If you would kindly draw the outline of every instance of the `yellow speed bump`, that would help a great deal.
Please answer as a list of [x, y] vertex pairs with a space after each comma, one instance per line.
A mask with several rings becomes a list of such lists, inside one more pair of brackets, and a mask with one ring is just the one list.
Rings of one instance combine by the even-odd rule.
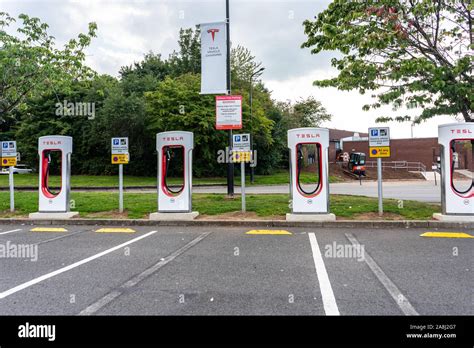
[[133, 229], [129, 228], [102, 228], [97, 230], [94, 232], [103, 233], [132, 233], [137, 232]]
[[421, 237], [425, 237], [444, 238], [474, 238], [474, 236], [472, 236], [466, 233], [458, 232], [427, 232], [420, 235]]
[[44, 227], [43, 227], [39, 227], [29, 230], [32, 232], [67, 232], [67, 229], [63, 228]]
[[284, 230], [251, 230], [247, 232], [246, 233], [246, 234], [253, 235], [292, 235], [292, 233], [288, 231]]

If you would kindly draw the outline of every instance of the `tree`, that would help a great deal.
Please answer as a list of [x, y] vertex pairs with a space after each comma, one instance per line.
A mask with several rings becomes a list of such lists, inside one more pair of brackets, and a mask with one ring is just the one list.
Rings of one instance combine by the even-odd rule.
[[55, 43], [54, 38], [47, 33], [48, 25], [40, 22], [39, 18], [31, 18], [24, 14], [18, 15], [22, 22], [17, 30], [18, 36], [10, 35], [6, 31], [16, 20], [4, 12], [0, 12], [0, 122], [15, 109], [22, 106], [27, 98], [37, 95], [57, 91], [75, 79], [83, 79], [94, 76], [92, 70], [83, 65], [85, 57], [84, 49], [88, 46], [95, 35], [97, 27], [95, 23], [89, 23], [89, 30], [87, 34], [79, 34], [77, 39], [72, 39], [67, 42], [62, 50], [54, 47]]
[[96, 117], [91, 124], [90, 133], [81, 135], [81, 139], [87, 139], [86, 149], [89, 156], [83, 160], [84, 172], [96, 175], [118, 173], [118, 166], [110, 164], [110, 138], [115, 137], [128, 137], [130, 157], [133, 165], [124, 167], [127, 174], [142, 176], [152, 176], [156, 174], [155, 134], [148, 129], [147, 116], [145, 112], [145, 100], [144, 95], [126, 93], [121, 82], [109, 86], [102, 106], [99, 110]]
[[[324, 50], [337, 50], [343, 55], [332, 59], [332, 65], [339, 70], [338, 76], [331, 79], [315, 81], [315, 85], [323, 87], [336, 87], [341, 90], [357, 89], [363, 94], [367, 91], [377, 91], [373, 96], [377, 100], [372, 104], [363, 106], [365, 110], [391, 104], [397, 109], [403, 106], [410, 108], [419, 107], [423, 109], [413, 120], [408, 116], [398, 116], [393, 119], [400, 121], [410, 121], [418, 123], [436, 115], [461, 115], [466, 122], [473, 122], [474, 98], [473, 58], [474, 46], [473, 18], [474, 2], [467, 0], [375, 0], [357, 1], [335, 0], [312, 21], [304, 21], [304, 29], [308, 39], [301, 47], [311, 48], [311, 53], [316, 54]], [[377, 121], [389, 121], [394, 118], [382, 116]]]
[[178, 43], [179, 47], [179, 52], [174, 51], [169, 57], [168, 62], [170, 69], [170, 74], [175, 77], [187, 73], [194, 73], [192, 74], [200, 73], [201, 67], [201, 58], [200, 35], [200, 29], [193, 30], [191, 27], [186, 29], [180, 28]]
[[272, 147], [268, 156], [272, 156], [276, 167], [287, 167], [289, 162], [287, 144], [287, 133], [289, 129], [304, 127], [320, 127], [322, 122], [331, 120], [332, 117], [326, 110], [319, 101], [312, 97], [305, 98], [307, 99], [300, 98], [297, 102], [285, 101], [275, 102], [273, 106], [269, 108], [268, 117], [274, 122], [274, 126], [272, 130], [272, 137], [274, 140]]
[[[34, 168], [38, 166], [37, 154], [38, 138], [42, 136], [54, 134], [72, 136], [74, 140], [73, 173], [90, 174], [99, 174], [111, 173], [107, 168], [110, 157], [110, 141], [108, 137], [116, 125], [109, 121], [105, 121], [110, 124], [101, 128], [96, 125], [103, 120], [104, 114], [108, 112], [105, 117], [113, 118], [118, 116], [118, 111], [107, 109], [105, 104], [111, 104], [115, 101], [107, 102], [113, 96], [118, 95], [117, 89], [118, 81], [110, 76], [102, 75], [90, 80], [73, 82], [67, 89], [27, 98], [25, 110], [18, 115], [18, 122], [15, 128], [15, 134], [13, 138], [17, 140], [23, 162]], [[90, 115], [64, 112], [60, 107], [64, 102], [71, 103], [86, 103], [94, 106], [94, 114]], [[127, 126], [127, 130], [133, 127], [132, 119], [124, 121]]]
[[[154, 133], [175, 130], [185, 130], [193, 132], [195, 145], [193, 160], [193, 171], [197, 177], [225, 175], [226, 166], [218, 162], [218, 150], [224, 150], [228, 144], [228, 134], [223, 131], [215, 131], [215, 97], [211, 95], [200, 95], [200, 74], [185, 74], [175, 78], [167, 77], [164, 81], [160, 82], [156, 90], [145, 94], [148, 128]], [[258, 140], [259, 166], [261, 157], [260, 150], [263, 155], [271, 146], [271, 128], [273, 124], [265, 115], [266, 101], [270, 101], [268, 92], [265, 96], [263, 93], [255, 96], [253, 110], [253, 131]], [[248, 132], [250, 128], [248, 99], [243, 99], [243, 111], [244, 127], [241, 132]], [[240, 90], [235, 90], [235, 94], [240, 94]]]
[[[239, 45], [231, 50], [231, 63], [232, 81], [243, 81], [248, 84], [253, 74], [263, 67], [261, 62], [256, 62], [254, 57], [248, 49], [240, 45]], [[254, 75], [253, 78], [257, 78], [264, 72], [259, 72]]]
[[320, 102], [312, 97], [309, 97], [306, 99], [301, 98], [293, 107], [293, 111], [294, 117], [299, 127], [319, 127], [323, 121], [330, 121], [332, 116], [325, 109]]
[[286, 130], [294, 128], [307, 127], [319, 127], [323, 121], [330, 121], [332, 117], [322, 105], [323, 104], [314, 98], [311, 96], [305, 99], [301, 98], [293, 104], [291, 101], [282, 102], [278, 102], [277, 106], [281, 112], [282, 116], [282, 122]]
[[133, 65], [121, 67], [119, 72], [123, 90], [126, 95], [136, 94], [141, 95], [145, 92], [154, 90], [160, 81], [170, 74], [170, 68], [168, 62], [162, 59], [161, 54], [154, 54], [152, 51], [144, 55], [143, 61], [133, 63]]

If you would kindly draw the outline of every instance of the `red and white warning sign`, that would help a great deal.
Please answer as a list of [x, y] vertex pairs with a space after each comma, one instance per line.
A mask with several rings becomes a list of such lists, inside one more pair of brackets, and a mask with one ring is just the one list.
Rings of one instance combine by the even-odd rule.
[[216, 129], [219, 130], [242, 129], [242, 96], [216, 96]]

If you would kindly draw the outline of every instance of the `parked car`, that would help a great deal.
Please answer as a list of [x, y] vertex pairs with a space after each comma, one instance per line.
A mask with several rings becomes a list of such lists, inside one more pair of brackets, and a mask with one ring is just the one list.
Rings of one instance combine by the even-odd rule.
[[[26, 167], [28, 166], [21, 164], [19, 164], [13, 168], [13, 173], [16, 174], [28, 174], [33, 172], [33, 170], [29, 168]], [[9, 167], [2, 167], [0, 171], [0, 174], [9, 174]]]

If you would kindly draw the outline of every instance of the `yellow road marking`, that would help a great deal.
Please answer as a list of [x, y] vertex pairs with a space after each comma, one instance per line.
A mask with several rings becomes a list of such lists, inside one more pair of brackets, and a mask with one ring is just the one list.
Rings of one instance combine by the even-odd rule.
[[44, 227], [38, 227], [30, 230], [32, 232], [67, 232], [67, 229], [63, 228], [58, 228], [48, 227], [42, 228]]
[[251, 230], [247, 232], [246, 233], [246, 234], [253, 235], [292, 235], [292, 233], [288, 231], [284, 230]]
[[472, 236], [466, 233], [458, 232], [427, 232], [420, 235], [422, 237], [426, 237], [445, 238], [474, 238], [474, 236]]
[[132, 233], [137, 232], [133, 229], [129, 228], [102, 228], [97, 230], [94, 232], [105, 233]]

